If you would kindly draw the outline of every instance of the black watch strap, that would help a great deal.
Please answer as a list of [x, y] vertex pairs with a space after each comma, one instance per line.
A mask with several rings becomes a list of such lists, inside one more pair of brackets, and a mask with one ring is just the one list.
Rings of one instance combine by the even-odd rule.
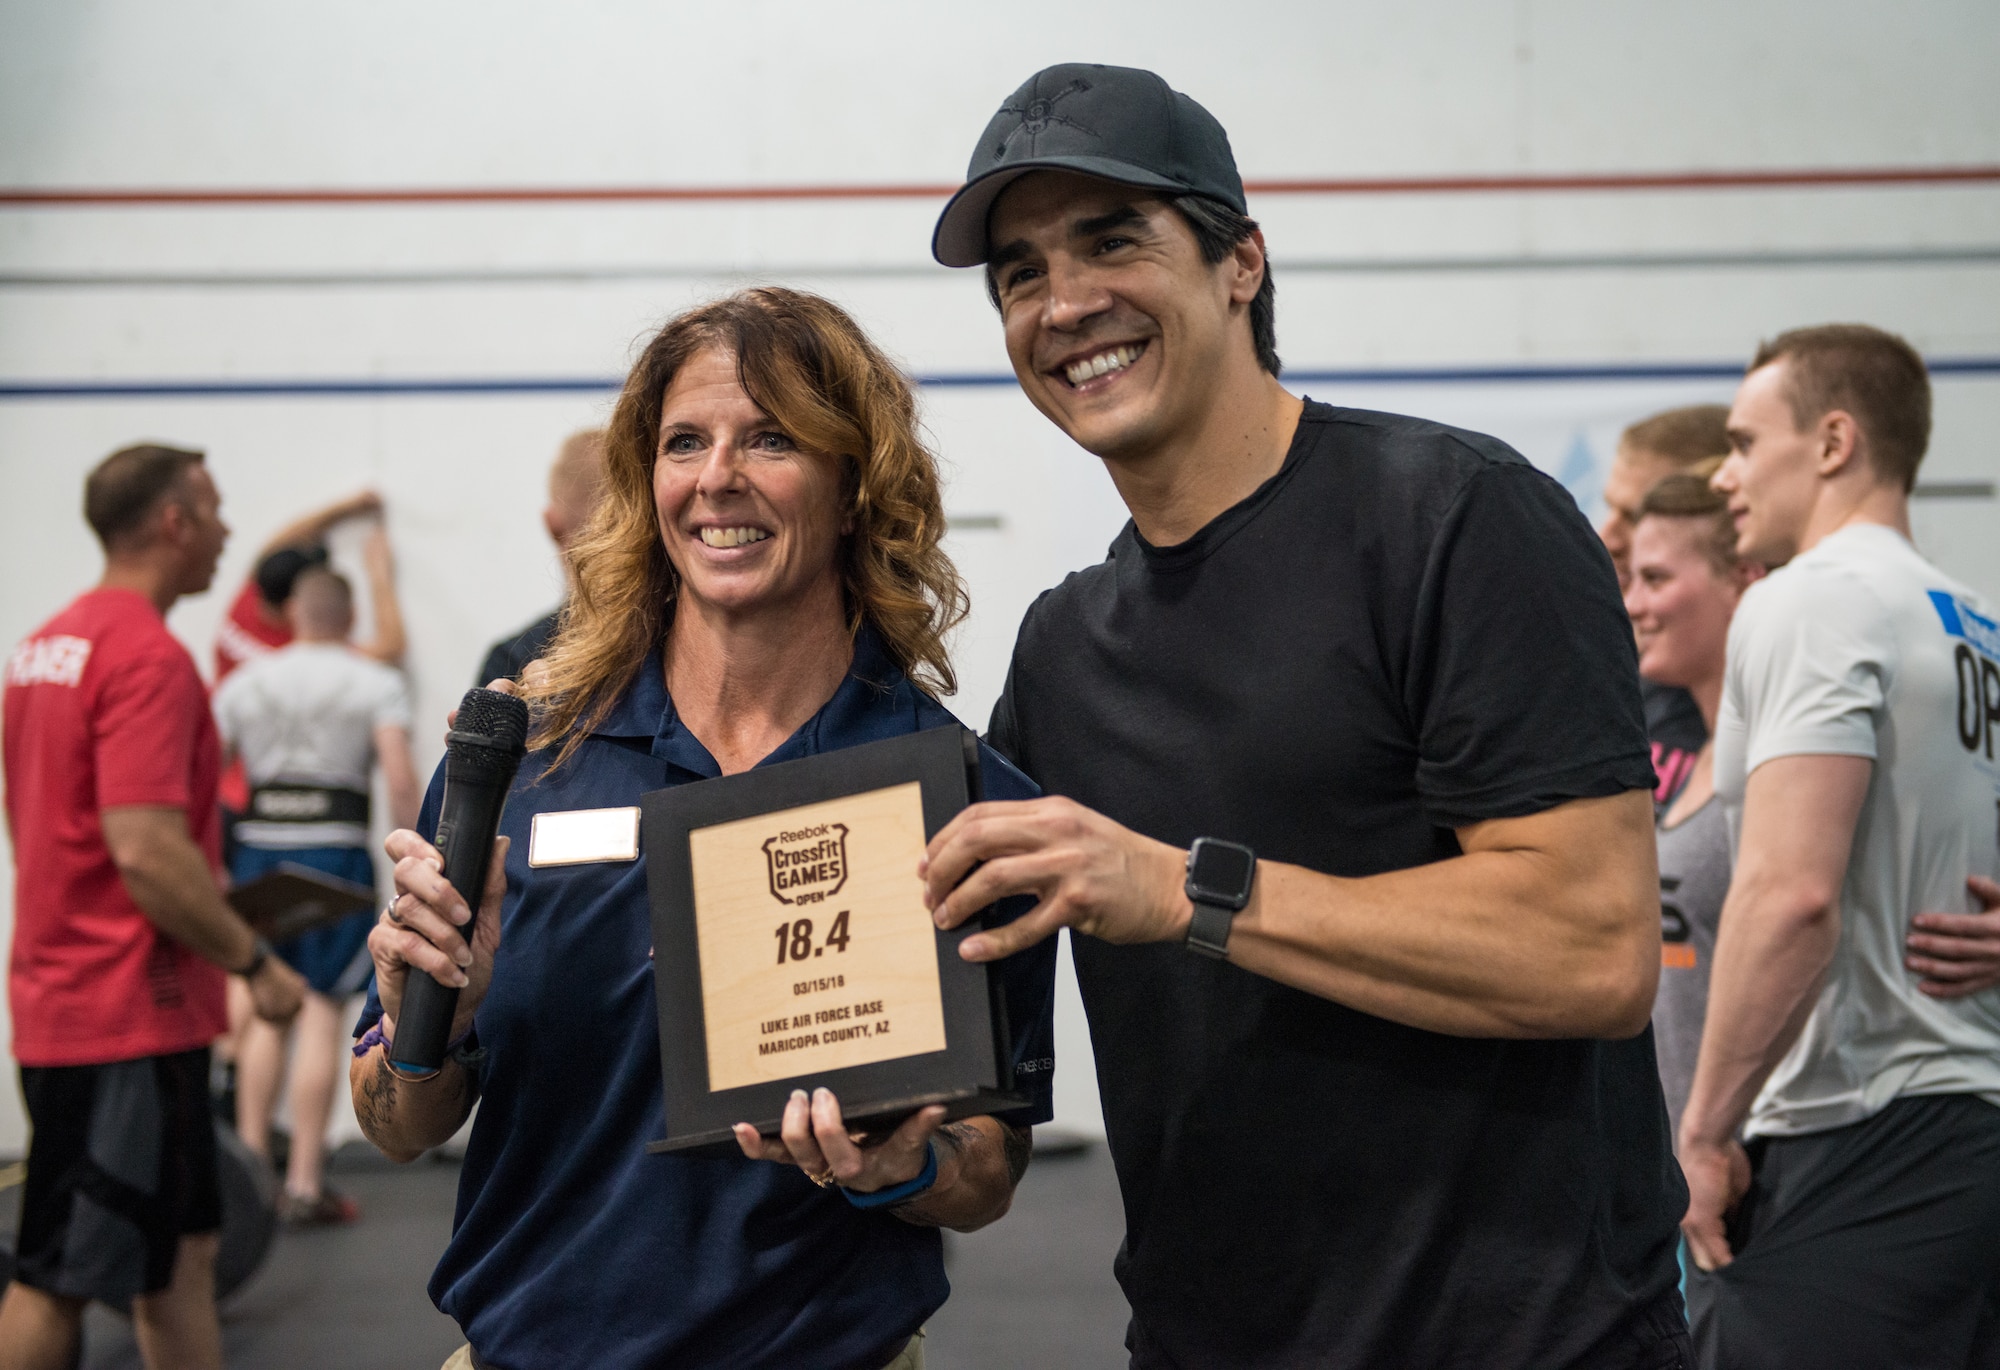
[[1192, 914], [1186, 936], [1188, 950], [1217, 959], [1227, 959], [1227, 945], [1234, 918], [1238, 910], [1227, 906], [1195, 901], [1192, 905]]
[[233, 973], [247, 980], [255, 977], [270, 957], [275, 954], [272, 946], [267, 939], [260, 935], [255, 938], [252, 957], [246, 966]]
[[1248, 905], [1257, 862], [1254, 850], [1242, 844], [1209, 837], [1196, 838], [1189, 851], [1184, 892], [1193, 907], [1185, 941], [1191, 951], [1217, 959], [1226, 959], [1228, 942], [1235, 915]]

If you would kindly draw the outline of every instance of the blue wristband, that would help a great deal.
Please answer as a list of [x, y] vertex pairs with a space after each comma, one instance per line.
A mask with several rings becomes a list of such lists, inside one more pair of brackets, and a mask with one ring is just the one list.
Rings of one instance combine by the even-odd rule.
[[936, 1182], [939, 1167], [935, 1145], [927, 1142], [927, 1157], [925, 1165], [917, 1176], [898, 1185], [869, 1193], [860, 1193], [844, 1188], [840, 1191], [851, 1205], [864, 1210], [886, 1207], [907, 1201], [929, 1190]]

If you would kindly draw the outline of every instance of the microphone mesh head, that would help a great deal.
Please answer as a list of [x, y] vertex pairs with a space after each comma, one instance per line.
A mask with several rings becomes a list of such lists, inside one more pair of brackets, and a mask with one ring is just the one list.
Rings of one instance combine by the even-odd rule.
[[512, 695], [483, 688], [472, 688], [463, 695], [453, 732], [467, 737], [482, 739], [487, 746], [514, 753], [524, 752], [529, 725], [529, 710], [524, 700]]

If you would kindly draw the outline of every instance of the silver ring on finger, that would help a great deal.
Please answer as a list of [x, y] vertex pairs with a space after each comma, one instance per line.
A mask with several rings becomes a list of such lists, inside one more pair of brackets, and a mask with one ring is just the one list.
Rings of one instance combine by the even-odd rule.
[[397, 901], [392, 900], [384, 908], [383, 915], [388, 921], [398, 926], [405, 926], [404, 921], [398, 914], [396, 910]]

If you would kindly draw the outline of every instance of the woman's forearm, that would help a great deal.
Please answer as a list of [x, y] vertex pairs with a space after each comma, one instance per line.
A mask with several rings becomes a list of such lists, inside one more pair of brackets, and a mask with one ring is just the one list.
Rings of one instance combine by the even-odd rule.
[[410, 1161], [453, 1137], [468, 1116], [478, 1095], [474, 1079], [458, 1062], [448, 1060], [437, 1075], [422, 1081], [405, 1080], [391, 1073], [384, 1048], [379, 1044], [350, 1064], [350, 1086], [356, 1117], [366, 1137], [389, 1158], [400, 1163]]
[[1028, 1165], [1031, 1148], [1030, 1129], [1012, 1127], [985, 1115], [942, 1126], [932, 1139], [938, 1154], [939, 1178], [932, 1188], [917, 1198], [892, 1210], [898, 1218], [915, 1225], [942, 1227], [967, 1233], [997, 1220], [1008, 1211], [1015, 1188]]

